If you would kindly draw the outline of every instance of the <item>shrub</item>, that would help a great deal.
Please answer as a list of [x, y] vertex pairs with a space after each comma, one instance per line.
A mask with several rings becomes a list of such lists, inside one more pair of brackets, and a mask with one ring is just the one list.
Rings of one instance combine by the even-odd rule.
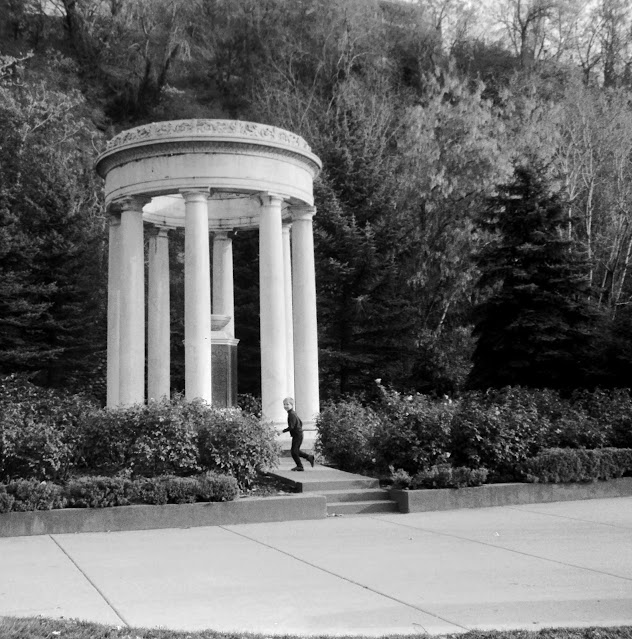
[[237, 405], [244, 413], [248, 414], [261, 419], [262, 409], [261, 399], [250, 394], [238, 394], [237, 399]]
[[450, 426], [455, 409], [455, 405], [435, 400], [421, 394], [403, 395], [394, 391], [388, 391], [382, 388], [383, 398], [378, 405], [382, 418], [373, 439], [375, 449], [376, 467], [382, 471], [392, 466], [413, 473], [442, 461], [448, 456], [450, 437]]
[[10, 512], [12, 508], [15, 499], [12, 494], [7, 493], [6, 487], [4, 484], [0, 484], [0, 514]]
[[412, 477], [411, 488], [457, 488], [479, 486], [486, 482], [488, 473], [487, 469], [482, 468], [476, 469], [472, 469], [464, 467], [453, 467], [449, 464], [438, 464], [427, 470], [418, 473]]
[[38, 387], [31, 383], [24, 376], [13, 375], [0, 378], [0, 477], [15, 478], [34, 478], [42, 480], [63, 480], [73, 469], [78, 432], [85, 415], [95, 407], [92, 403], [84, 398]]
[[199, 471], [196, 430], [188, 423], [186, 404], [163, 401], [129, 407], [93, 412], [86, 421], [81, 446], [82, 467], [106, 474], [112, 474], [128, 468], [134, 475], [151, 476], [166, 474], [186, 475]]
[[632, 449], [623, 449], [609, 448], [590, 450], [585, 449], [555, 448], [544, 450], [533, 458], [525, 461], [523, 465], [526, 480], [531, 482], [554, 483], [583, 482], [612, 479], [632, 472]]
[[51, 482], [43, 481], [42, 482], [32, 479], [21, 479], [9, 481], [6, 485], [6, 493], [13, 497], [12, 510], [19, 512], [38, 510], [49, 510], [57, 508], [64, 508], [66, 504], [66, 500], [63, 494], [62, 487]]
[[198, 478], [198, 498], [202, 501], [221, 502], [233, 500], [239, 493], [239, 488], [237, 480], [231, 476], [223, 475], [209, 471]]
[[354, 472], [366, 472], [374, 468], [376, 462], [375, 453], [375, 440], [381, 424], [379, 415], [372, 409], [361, 404], [358, 400], [352, 398], [326, 403], [317, 419], [316, 426], [318, 431], [315, 447], [320, 454], [324, 455], [327, 460], [343, 471]]
[[70, 480], [64, 490], [69, 506], [77, 508], [100, 508], [126, 505], [130, 504], [130, 495], [132, 491], [132, 484], [129, 479], [114, 477], [104, 477], [95, 476], [78, 478]]
[[198, 434], [199, 463], [203, 469], [234, 476], [241, 488], [249, 488], [259, 473], [277, 465], [280, 452], [276, 431], [272, 424], [261, 422], [253, 416], [245, 413], [238, 409], [213, 409], [202, 403], [193, 402], [185, 405], [185, 412], [189, 421], [194, 427]]

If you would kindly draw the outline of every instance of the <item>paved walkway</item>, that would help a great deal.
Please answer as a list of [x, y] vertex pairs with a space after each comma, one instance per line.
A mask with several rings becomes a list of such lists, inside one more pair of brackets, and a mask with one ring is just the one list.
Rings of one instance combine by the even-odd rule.
[[148, 531], [76, 534], [0, 539], [0, 615], [74, 617], [110, 624], [194, 630], [208, 628], [266, 633], [330, 634], [451, 633], [473, 628], [540, 628], [545, 626], [632, 625], [632, 498], [613, 499], [414, 514], [365, 515], [310, 521]]

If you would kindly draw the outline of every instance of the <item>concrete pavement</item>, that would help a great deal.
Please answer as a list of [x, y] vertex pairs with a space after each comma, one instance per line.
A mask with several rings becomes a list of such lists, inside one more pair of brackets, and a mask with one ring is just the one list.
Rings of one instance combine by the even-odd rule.
[[73, 617], [117, 625], [260, 632], [267, 634], [338, 634], [451, 633], [472, 629], [539, 628], [549, 626], [632, 625], [632, 498], [622, 498], [410, 514], [389, 514], [336, 517], [323, 520], [125, 532], [70, 534], [0, 539], [0, 615]]

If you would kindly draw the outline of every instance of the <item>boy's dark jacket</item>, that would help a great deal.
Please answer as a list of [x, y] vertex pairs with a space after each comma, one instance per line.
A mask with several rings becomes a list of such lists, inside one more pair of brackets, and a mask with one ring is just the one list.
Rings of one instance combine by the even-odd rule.
[[283, 432], [289, 432], [292, 437], [302, 433], [302, 422], [295, 411], [292, 409], [288, 411], [288, 428], [284, 429]]

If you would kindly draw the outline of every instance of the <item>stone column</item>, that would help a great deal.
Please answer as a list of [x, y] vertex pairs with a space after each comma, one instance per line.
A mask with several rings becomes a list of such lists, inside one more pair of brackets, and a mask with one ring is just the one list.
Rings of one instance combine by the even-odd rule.
[[211, 356], [211, 293], [208, 218], [208, 190], [181, 191], [185, 201], [185, 395], [187, 400], [201, 398], [210, 403], [212, 399]]
[[144, 253], [142, 207], [147, 201], [139, 198], [131, 197], [121, 200], [120, 249], [120, 295], [119, 364], [119, 405], [126, 406], [144, 402], [145, 381], [144, 377], [145, 367], [145, 314]]
[[260, 239], [259, 250], [260, 272], [260, 317], [262, 416], [264, 420], [272, 421], [279, 427], [286, 425], [287, 417], [281, 401], [287, 394], [284, 284], [281, 197], [271, 194], [263, 194], [260, 221]]
[[119, 403], [119, 377], [120, 363], [119, 359], [120, 341], [120, 236], [121, 223], [120, 213], [118, 211], [110, 213], [109, 224], [108, 280], [107, 336], [107, 395], [106, 404], [107, 408], [115, 408]]
[[315, 211], [315, 207], [295, 207], [292, 211], [292, 247], [294, 343], [296, 410], [308, 430], [315, 428], [315, 419], [319, 412], [318, 350], [314, 250], [312, 220]]
[[214, 233], [213, 246], [213, 300], [212, 309], [215, 314], [227, 315], [231, 318], [224, 330], [230, 337], [234, 337], [234, 296], [232, 239], [226, 231], [218, 231]]
[[149, 238], [148, 253], [148, 364], [147, 368], [148, 382], [148, 399], [159, 400], [170, 397], [170, 309], [168, 231], [166, 227], [153, 227]]
[[283, 234], [284, 283], [285, 313], [286, 342], [287, 391], [289, 396], [294, 397], [294, 352], [293, 327], [292, 282], [291, 255], [290, 234], [291, 224], [283, 224], [282, 230]]

